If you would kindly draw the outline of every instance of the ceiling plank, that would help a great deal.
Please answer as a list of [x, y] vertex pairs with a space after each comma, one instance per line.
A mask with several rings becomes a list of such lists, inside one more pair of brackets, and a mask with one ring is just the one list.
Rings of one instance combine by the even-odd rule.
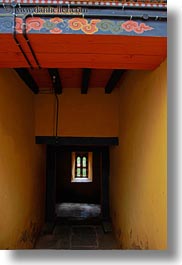
[[55, 91], [56, 94], [61, 94], [62, 92], [62, 86], [60, 77], [58, 69], [54, 68], [49, 68], [48, 71], [50, 75], [52, 81], [53, 87]]
[[82, 83], [81, 90], [81, 94], [87, 94], [88, 90], [89, 84], [91, 73], [91, 69], [89, 68], [85, 68], [83, 69], [82, 78]]
[[[77, 68], [81, 69], [85, 68], [102, 69], [129, 69], [152, 70], [158, 67], [164, 60], [167, 54], [167, 38], [165, 37], [134, 36], [100, 35], [54, 34], [29, 34], [29, 39], [34, 49], [35, 53], [41, 64], [42, 68], [66, 68]], [[0, 67], [11, 68], [26, 68], [27, 64], [23, 56], [17, 47], [12, 38], [11, 34], [3, 34], [0, 43]], [[32, 66], [36, 68], [37, 66], [34, 61], [22, 35], [23, 34], [19, 34], [18, 39], [31, 62]]]
[[110, 77], [110, 78], [107, 83], [105, 87], [105, 92], [106, 94], [110, 94], [113, 90], [119, 81], [121, 77], [126, 70], [121, 69], [117, 69], [113, 71]]
[[[105, 35], [79, 35], [77, 36], [73, 34], [68, 35], [60, 34], [49, 34], [43, 35], [42, 33], [40, 38], [39, 34], [30, 34], [29, 38], [32, 44], [35, 48], [35, 53], [53, 53], [51, 52], [57, 53], [70, 54], [71, 58], [73, 53], [81, 54], [93, 53], [100, 54], [133, 55], [139, 54], [146, 55], [165, 55], [167, 51], [167, 38], [157, 37], [150, 37], [146, 36], [141, 38], [141, 36], [135, 36], [131, 37], [112, 35], [113, 36]], [[29, 50], [25, 47], [25, 51], [29, 53]], [[8, 50], [12, 51], [11, 45]], [[3, 46], [6, 47], [6, 42], [5, 42]], [[17, 36], [20, 37], [20, 41], [22, 36]], [[46, 43], [46, 45], [42, 44]]]
[[19, 76], [24, 82], [31, 90], [34, 94], [38, 94], [39, 92], [39, 88], [37, 84], [28, 70], [29, 69], [23, 68], [15, 68], [15, 70]]

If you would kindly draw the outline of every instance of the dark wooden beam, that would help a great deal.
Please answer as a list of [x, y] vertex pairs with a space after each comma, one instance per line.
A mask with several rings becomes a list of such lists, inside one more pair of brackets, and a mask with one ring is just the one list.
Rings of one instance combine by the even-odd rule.
[[54, 68], [49, 68], [48, 71], [50, 75], [53, 85], [53, 87], [55, 91], [56, 94], [61, 94], [62, 92], [62, 86], [60, 77], [58, 69]]
[[64, 137], [46, 136], [36, 136], [36, 144], [42, 144], [57, 145], [68, 146], [72, 145], [77, 146], [86, 146], [84, 145], [91, 146], [104, 146], [117, 145], [119, 144], [119, 140], [118, 137]]
[[110, 94], [113, 90], [119, 81], [121, 77], [126, 70], [116, 69], [118, 70], [114, 70], [111, 75], [110, 79], [109, 79], [107, 84], [106, 85], [105, 89], [105, 93]]
[[32, 76], [28, 70], [29, 69], [23, 68], [15, 68], [15, 70], [20, 77], [24, 82], [31, 90], [33, 93], [38, 94], [39, 92], [39, 88]]
[[87, 94], [88, 90], [90, 77], [91, 71], [92, 70], [88, 68], [84, 68], [83, 70], [82, 77], [82, 83], [81, 90], [81, 94]]

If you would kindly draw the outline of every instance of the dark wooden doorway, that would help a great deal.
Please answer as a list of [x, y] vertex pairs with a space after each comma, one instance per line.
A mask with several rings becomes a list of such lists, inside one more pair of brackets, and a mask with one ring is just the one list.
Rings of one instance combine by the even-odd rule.
[[[110, 220], [109, 207], [109, 177], [110, 173], [109, 158], [109, 145], [83, 145], [85, 146], [77, 145], [69, 145], [71, 146], [60, 144], [56, 145], [48, 144], [47, 147], [47, 162], [46, 185], [46, 217], [45, 215], [46, 222], [54, 222], [56, 218], [56, 213], [55, 211], [57, 202], [63, 202], [67, 201], [74, 202], [78, 202], [99, 203], [101, 206], [101, 220]], [[94, 177], [93, 181], [90, 186], [88, 185], [82, 185], [76, 182], [75, 185], [71, 185], [70, 178], [70, 166], [71, 152], [74, 150], [85, 150], [93, 152], [94, 172]]]
[[[46, 193], [46, 221], [54, 221], [56, 217], [55, 214], [55, 209], [56, 203], [61, 202], [81, 202], [94, 203], [101, 204], [101, 215], [102, 219], [109, 219], [109, 147], [98, 147], [92, 148], [84, 147], [89, 151], [93, 150], [94, 158], [93, 164], [95, 169], [94, 172], [93, 183], [71, 183], [71, 178], [69, 173], [70, 165], [71, 150], [76, 150], [71, 147], [66, 148], [64, 147], [47, 146], [47, 170]], [[68, 163], [65, 163], [65, 159], [67, 159]], [[64, 171], [65, 169], [65, 174], [60, 174]]]

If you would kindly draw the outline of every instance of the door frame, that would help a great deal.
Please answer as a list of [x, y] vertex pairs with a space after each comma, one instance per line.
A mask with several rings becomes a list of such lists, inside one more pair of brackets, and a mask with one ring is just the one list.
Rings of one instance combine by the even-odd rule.
[[[67, 144], [58, 144], [58, 142], [55, 143], [57, 144], [47, 144], [46, 153], [46, 190], [45, 221], [48, 222], [54, 222], [56, 217], [55, 215], [56, 195], [56, 150], [61, 147], [65, 146], [69, 147], [69, 145]], [[101, 138], [100, 145], [90, 144], [89, 146], [87, 145], [88, 149], [93, 149], [91, 148], [98, 149], [101, 153], [101, 215], [103, 220], [107, 220], [110, 218], [109, 203], [109, 190], [110, 168], [110, 162], [109, 145], [110, 147], [112, 141], [108, 138], [106, 139], [109, 139], [109, 144], [105, 145], [105, 143], [103, 146], [103, 138]], [[75, 147], [76, 145], [80, 145], [81, 142], [83, 147], [84, 145], [85, 140], [81, 141], [76, 141]], [[97, 137], [97, 144], [99, 143], [99, 139]], [[114, 144], [118, 143], [117, 139]], [[88, 140], [87, 138], [86, 143]], [[86, 137], [83, 138], [86, 139]], [[73, 141], [70, 142], [73, 143]], [[73, 146], [73, 144], [70, 145]]]

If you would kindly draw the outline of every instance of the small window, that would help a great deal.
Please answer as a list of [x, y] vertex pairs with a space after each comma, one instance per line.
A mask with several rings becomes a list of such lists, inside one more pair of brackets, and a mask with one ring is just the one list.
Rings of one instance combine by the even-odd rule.
[[82, 177], [87, 178], [88, 178], [88, 166], [87, 168], [88, 162], [88, 153], [76, 153], [76, 157], [75, 170], [76, 173], [75, 178], [79, 177], [84, 178]]
[[71, 181], [74, 182], [92, 182], [92, 152], [72, 152], [72, 176]]

